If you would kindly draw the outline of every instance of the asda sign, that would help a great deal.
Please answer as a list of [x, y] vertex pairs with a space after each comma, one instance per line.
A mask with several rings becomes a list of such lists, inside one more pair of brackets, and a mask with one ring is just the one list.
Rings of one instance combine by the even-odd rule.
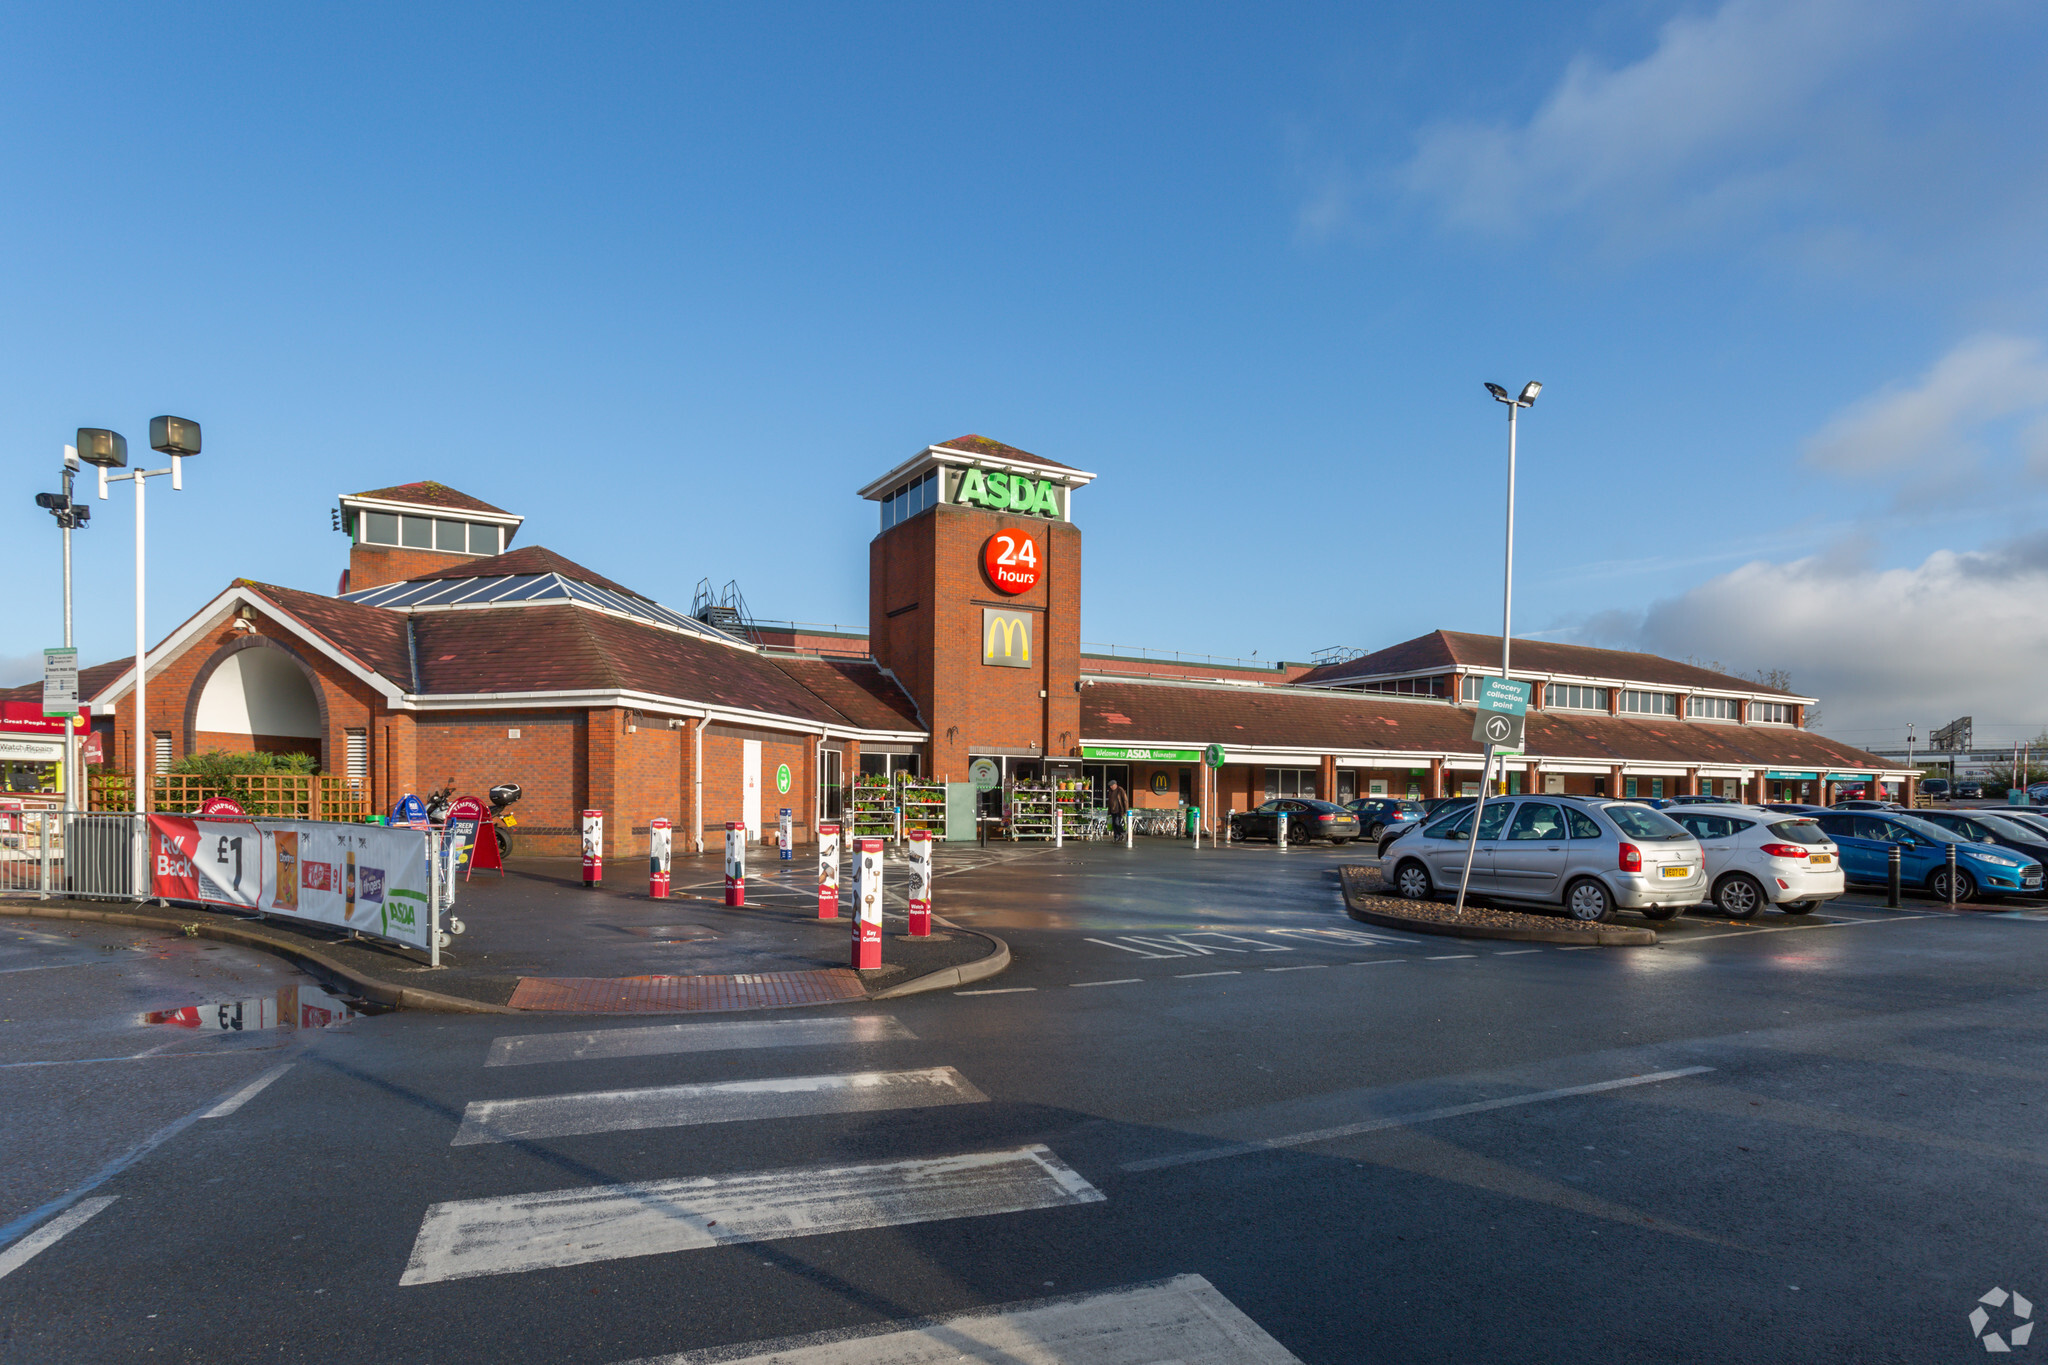
[[1058, 520], [1066, 519], [1065, 488], [1054, 480], [1033, 478], [1027, 475], [971, 468], [944, 470], [948, 502], [995, 511], [1033, 515]]

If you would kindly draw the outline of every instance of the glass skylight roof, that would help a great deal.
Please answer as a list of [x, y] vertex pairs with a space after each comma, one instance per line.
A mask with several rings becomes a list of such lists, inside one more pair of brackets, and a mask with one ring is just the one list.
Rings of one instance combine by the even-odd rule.
[[551, 573], [473, 578], [410, 580], [341, 595], [341, 600], [394, 609], [447, 609], [567, 601], [721, 642], [751, 647], [736, 636], [646, 599], [623, 594]]

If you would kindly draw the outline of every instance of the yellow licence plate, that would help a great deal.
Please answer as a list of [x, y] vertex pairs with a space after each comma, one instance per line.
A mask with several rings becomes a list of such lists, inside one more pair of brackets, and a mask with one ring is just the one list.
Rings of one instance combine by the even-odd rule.
[[1811, 866], [1826, 866], [1832, 863], [1832, 855], [1824, 854], [1812, 854], [1809, 861]]
[[1665, 866], [1662, 870], [1662, 875], [1667, 878], [1675, 878], [1682, 879], [1691, 876], [1691, 869], [1687, 864], [1677, 866]]

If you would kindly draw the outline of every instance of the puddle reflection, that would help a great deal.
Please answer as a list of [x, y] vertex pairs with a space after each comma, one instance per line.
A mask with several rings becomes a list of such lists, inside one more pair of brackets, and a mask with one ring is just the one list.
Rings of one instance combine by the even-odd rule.
[[267, 995], [240, 999], [203, 1002], [171, 1009], [145, 1012], [140, 1018], [140, 1023], [189, 1029], [202, 1032], [242, 1032], [278, 1029], [319, 1029], [342, 1025], [360, 1015], [348, 1002], [319, 985], [286, 985]]

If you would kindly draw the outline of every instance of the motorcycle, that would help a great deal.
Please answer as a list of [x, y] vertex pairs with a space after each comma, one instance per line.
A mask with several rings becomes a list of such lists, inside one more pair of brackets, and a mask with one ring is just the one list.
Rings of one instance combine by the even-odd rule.
[[517, 819], [508, 808], [520, 799], [523, 790], [517, 783], [506, 783], [491, 787], [488, 793], [494, 829], [501, 861], [509, 857], [513, 848], [513, 839], [508, 830], [517, 824]]
[[431, 825], [437, 828], [445, 828], [452, 802], [453, 787], [452, 782], [428, 792], [425, 803], [427, 817]]

